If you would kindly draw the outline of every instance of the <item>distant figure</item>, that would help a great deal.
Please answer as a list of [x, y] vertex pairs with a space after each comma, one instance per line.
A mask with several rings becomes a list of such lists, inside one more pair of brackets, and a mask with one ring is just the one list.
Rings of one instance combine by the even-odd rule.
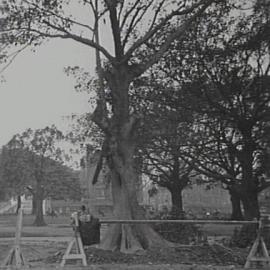
[[56, 217], [55, 218], [57, 217], [57, 212], [56, 211], [52, 209], [53, 210], [49, 209], [48, 210], [46, 213], [46, 215], [51, 216], [52, 218]]

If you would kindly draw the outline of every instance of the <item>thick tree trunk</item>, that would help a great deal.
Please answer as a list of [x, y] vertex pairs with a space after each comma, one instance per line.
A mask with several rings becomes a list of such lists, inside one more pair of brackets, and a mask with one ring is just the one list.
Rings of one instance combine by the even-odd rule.
[[229, 190], [231, 203], [232, 207], [231, 220], [243, 220], [244, 218], [242, 213], [241, 204], [241, 200], [239, 194], [236, 193], [238, 192], [231, 190]]
[[34, 225], [39, 226], [46, 226], [45, 219], [44, 221], [43, 206], [44, 194], [43, 189], [40, 183], [37, 183], [36, 188], [35, 197], [36, 205], [36, 209]]
[[[137, 189], [136, 187], [139, 179], [136, 171], [134, 165], [133, 153], [129, 153], [131, 149], [126, 148], [125, 155], [118, 156], [117, 154], [114, 154], [109, 162], [111, 171], [112, 191], [114, 207], [114, 215], [117, 220], [136, 220], [145, 219], [144, 211], [142, 207], [139, 206], [137, 199]], [[169, 243], [165, 240], [148, 225], [144, 224], [113, 224], [108, 230], [104, 238], [101, 242], [100, 247], [104, 249], [115, 250], [119, 250], [125, 253], [132, 253], [139, 252], [145, 249], [158, 246], [159, 247], [168, 247]]]
[[255, 143], [252, 137], [252, 126], [244, 121], [239, 128], [242, 134], [244, 144], [243, 148], [238, 157], [240, 161], [242, 169], [242, 183], [240, 192], [241, 196], [241, 200], [243, 205], [244, 211], [244, 216], [245, 220], [251, 220], [260, 218], [260, 214], [258, 198], [258, 193], [257, 189], [258, 185], [258, 180], [254, 174], [254, 170], [253, 166], [254, 160]]
[[[130, 116], [129, 95], [129, 89], [131, 81], [133, 75], [125, 61], [103, 74], [111, 90], [112, 102], [112, 116], [109, 121], [109, 131], [106, 138], [107, 146], [108, 163], [111, 171], [112, 191], [114, 207], [114, 214], [116, 219], [121, 220], [134, 220], [145, 219], [143, 208], [139, 206], [137, 198], [137, 189], [139, 178], [134, 159], [136, 140], [136, 125], [138, 121], [135, 115]], [[114, 224], [109, 229], [105, 237], [101, 242], [100, 247], [105, 249], [114, 250], [119, 250], [126, 253], [132, 253], [144, 250], [144, 249], [158, 246], [161, 248], [170, 245], [160, 235], [153, 230], [151, 226], [144, 224]], [[97, 110], [95, 116], [98, 117], [98, 112]], [[100, 122], [101, 128], [104, 122]]]
[[183, 201], [182, 194], [182, 189], [180, 188], [173, 188], [175, 189], [170, 189], [172, 201], [172, 213], [173, 217], [177, 218], [181, 218], [180, 219], [184, 217]]
[[[243, 187], [243, 189], [241, 193], [241, 200], [243, 205], [244, 213], [244, 219], [247, 220], [252, 220], [256, 219], [259, 220], [260, 216], [259, 206], [257, 193], [256, 190], [246, 191]], [[256, 238], [257, 225], [255, 224], [248, 224], [242, 226], [239, 237], [239, 241], [238, 245], [241, 247], [246, 247], [254, 243], [254, 239]]]
[[21, 207], [21, 196], [19, 195], [17, 195], [17, 203], [16, 214], [18, 214], [19, 210]]
[[249, 220], [258, 219], [260, 218], [260, 212], [259, 208], [258, 195], [256, 191], [252, 191], [248, 192], [243, 192], [241, 199], [243, 204], [244, 212], [244, 216], [245, 220]]
[[36, 198], [35, 194], [32, 194], [32, 215], [35, 215], [36, 213], [36, 207], [37, 209], [36, 204]]

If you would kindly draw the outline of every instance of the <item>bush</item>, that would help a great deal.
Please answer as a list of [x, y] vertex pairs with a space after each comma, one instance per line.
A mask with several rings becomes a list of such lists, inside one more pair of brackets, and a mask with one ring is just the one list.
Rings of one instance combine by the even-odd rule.
[[[196, 243], [200, 242], [205, 241], [204, 236], [202, 232], [199, 228], [198, 226], [192, 224], [170, 223], [154, 223], [153, 227], [159, 234], [167, 240], [176, 243], [185, 244]], [[176, 220], [174, 213], [168, 212], [167, 214], [162, 211], [151, 217], [153, 218], [151, 219], [162, 220]]]

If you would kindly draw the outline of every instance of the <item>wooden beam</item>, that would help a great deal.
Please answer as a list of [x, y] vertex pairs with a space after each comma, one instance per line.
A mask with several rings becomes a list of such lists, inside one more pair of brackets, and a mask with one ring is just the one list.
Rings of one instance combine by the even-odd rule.
[[214, 220], [100, 220], [100, 223], [103, 224], [145, 224], [164, 223], [176, 223], [195, 224], [215, 224], [232, 225], [236, 225], [255, 224], [259, 224], [259, 221], [232, 221]]
[[[67, 261], [68, 260], [72, 260], [77, 259], [82, 260], [82, 262], [83, 266], [87, 266], [87, 262], [86, 257], [83, 246], [79, 230], [78, 229], [79, 223], [78, 219], [78, 215], [77, 214], [72, 217], [74, 222], [73, 228], [74, 232], [74, 234], [70, 242], [69, 243], [61, 262], [60, 266], [63, 267], [64, 267]], [[75, 244], [76, 253], [72, 253], [72, 249]]]
[[23, 218], [23, 211], [21, 207], [18, 211], [17, 221], [16, 228], [14, 245], [9, 252], [8, 255], [4, 261], [2, 265], [4, 267], [8, 266], [15, 265], [15, 267], [19, 269], [24, 266], [25, 266], [25, 261], [22, 253], [21, 250], [20, 242], [21, 240], [22, 222]]

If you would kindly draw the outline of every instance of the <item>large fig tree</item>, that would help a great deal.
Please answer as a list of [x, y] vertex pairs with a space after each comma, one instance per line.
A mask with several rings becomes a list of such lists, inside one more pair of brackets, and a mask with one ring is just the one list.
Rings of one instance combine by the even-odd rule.
[[[144, 1], [136, 0], [129, 1], [121, 0], [82, 0], [78, 1], [58, 0], [23, 0], [19, 1], [5, 1], [0, 10], [4, 15], [1, 21], [1, 40], [5, 43], [15, 44], [22, 47], [40, 44], [45, 38], [58, 38], [72, 40], [96, 50], [97, 60], [97, 70], [100, 81], [97, 97], [96, 106], [92, 119], [104, 133], [106, 145], [104, 147], [112, 176], [112, 188], [114, 204], [114, 213], [117, 219], [123, 219], [127, 220], [143, 218], [143, 212], [138, 203], [136, 192], [136, 184], [138, 180], [138, 175], [135, 169], [134, 155], [137, 144], [138, 127], [141, 121], [139, 114], [132, 112], [130, 105], [130, 92], [133, 86], [133, 81], [161, 59], [169, 49], [171, 43], [176, 39], [180, 42], [192, 25], [214, 1], [210, 0], [186, 1], [148, 0]], [[165, 244], [150, 227], [141, 224], [135, 226], [118, 224], [112, 226], [102, 246], [108, 249], [114, 249], [119, 248], [123, 251], [130, 252], [157, 245]], [[149, 41], [165, 35], [164, 42], [154, 49], [148, 48], [143, 58], [138, 52], [146, 48]], [[174, 32], [163, 31], [172, 23], [177, 24]], [[103, 36], [98, 30], [106, 31], [107, 41], [102, 45]], [[106, 93], [104, 89], [109, 89]]]

